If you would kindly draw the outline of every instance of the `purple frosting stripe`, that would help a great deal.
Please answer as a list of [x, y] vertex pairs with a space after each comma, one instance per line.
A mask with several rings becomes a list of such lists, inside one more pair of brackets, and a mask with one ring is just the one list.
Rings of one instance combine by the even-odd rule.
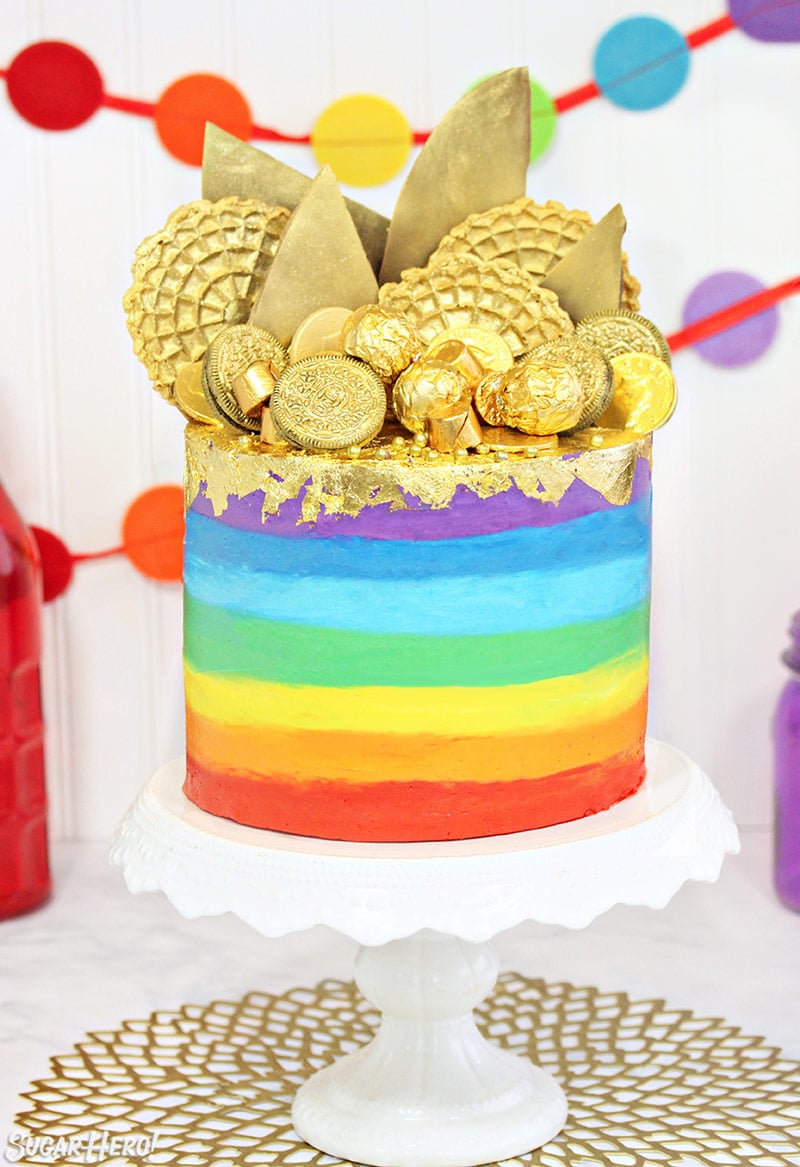
[[[459, 485], [449, 506], [441, 509], [426, 508], [415, 496], [407, 496], [408, 509], [391, 510], [389, 503], [364, 508], [357, 516], [321, 514], [313, 523], [301, 522], [302, 498], [287, 500], [275, 515], [262, 516], [264, 494], [259, 490], [241, 498], [230, 496], [227, 508], [217, 520], [241, 530], [259, 531], [268, 525], [270, 533], [287, 537], [326, 538], [336, 535], [349, 535], [368, 539], [401, 540], [438, 540], [492, 534], [524, 527], [546, 527], [615, 508], [598, 492], [576, 478], [558, 503], [545, 502], [527, 497], [514, 485], [501, 494], [481, 499], [465, 486]], [[636, 501], [650, 490], [650, 469], [646, 459], [640, 457], [635, 470], [631, 502]], [[215, 518], [212, 505], [205, 494], [205, 483], [191, 505], [192, 512]]]

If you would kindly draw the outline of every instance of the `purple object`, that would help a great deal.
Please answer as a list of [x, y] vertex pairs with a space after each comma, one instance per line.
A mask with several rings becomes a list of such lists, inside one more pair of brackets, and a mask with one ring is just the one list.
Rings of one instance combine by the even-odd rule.
[[[759, 358], [774, 340], [778, 323], [777, 309], [773, 306], [693, 346], [700, 355], [711, 363], [723, 367], [735, 367], [748, 364]], [[682, 323], [686, 326], [765, 289], [765, 285], [746, 273], [735, 271], [724, 271], [713, 274], [697, 284], [685, 302]]]
[[790, 631], [792, 642], [782, 658], [792, 672], [782, 691], [777, 707], [773, 725], [775, 772], [775, 846], [774, 875], [776, 890], [782, 902], [791, 909], [800, 911], [800, 612], [793, 619]]
[[800, 41], [800, 0], [729, 0], [728, 8], [731, 18], [740, 30], [755, 39], [771, 42], [793, 42]]

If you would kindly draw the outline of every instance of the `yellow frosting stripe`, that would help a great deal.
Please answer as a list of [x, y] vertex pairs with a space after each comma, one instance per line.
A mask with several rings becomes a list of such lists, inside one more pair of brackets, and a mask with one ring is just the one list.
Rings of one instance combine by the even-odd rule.
[[185, 671], [187, 704], [195, 713], [218, 723], [245, 727], [266, 726], [312, 730], [335, 730], [356, 733], [431, 734], [445, 737], [487, 735], [560, 728], [567, 731], [614, 717], [637, 702], [647, 688], [647, 655], [641, 652], [632, 652], [609, 663], [575, 675], [547, 679], [529, 684], [491, 688], [465, 687], [358, 687], [339, 689], [299, 685], [286, 685]]

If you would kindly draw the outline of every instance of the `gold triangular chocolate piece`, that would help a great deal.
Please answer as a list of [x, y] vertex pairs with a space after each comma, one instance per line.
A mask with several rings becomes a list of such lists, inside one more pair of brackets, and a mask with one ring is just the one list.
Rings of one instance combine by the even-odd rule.
[[379, 282], [398, 281], [403, 270], [423, 266], [444, 235], [467, 216], [515, 200], [525, 194], [527, 169], [530, 155], [530, 87], [527, 69], [517, 68], [497, 74], [468, 92], [445, 114], [417, 158], [403, 185], [390, 226]]
[[579, 239], [541, 281], [541, 285], [556, 293], [560, 304], [569, 314], [575, 323], [591, 313], [618, 308], [621, 294], [622, 264], [621, 241], [627, 224], [621, 207], [618, 203], [594, 226]]
[[[233, 194], [241, 198], [259, 198], [269, 204], [294, 209], [307, 190], [312, 179], [209, 122], [205, 131], [202, 177], [202, 198], [214, 201]], [[386, 241], [389, 222], [384, 216], [350, 199], [344, 199], [373, 270], [379, 269]]]
[[334, 306], [353, 309], [377, 300], [378, 289], [376, 279], [331, 169], [325, 166], [311, 183], [291, 216], [250, 317], [250, 323], [266, 330], [287, 344], [298, 325], [317, 309]]

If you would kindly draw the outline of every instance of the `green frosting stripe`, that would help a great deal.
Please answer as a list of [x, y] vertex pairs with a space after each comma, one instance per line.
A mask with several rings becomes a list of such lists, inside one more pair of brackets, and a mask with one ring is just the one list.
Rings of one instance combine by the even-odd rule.
[[237, 676], [273, 682], [339, 688], [361, 686], [435, 687], [448, 686], [489, 687], [520, 684], [580, 673], [634, 650], [647, 651], [649, 603], [603, 620], [538, 631], [466, 636], [443, 636], [373, 633], [268, 621], [197, 600], [185, 594], [184, 656], [192, 672]]

